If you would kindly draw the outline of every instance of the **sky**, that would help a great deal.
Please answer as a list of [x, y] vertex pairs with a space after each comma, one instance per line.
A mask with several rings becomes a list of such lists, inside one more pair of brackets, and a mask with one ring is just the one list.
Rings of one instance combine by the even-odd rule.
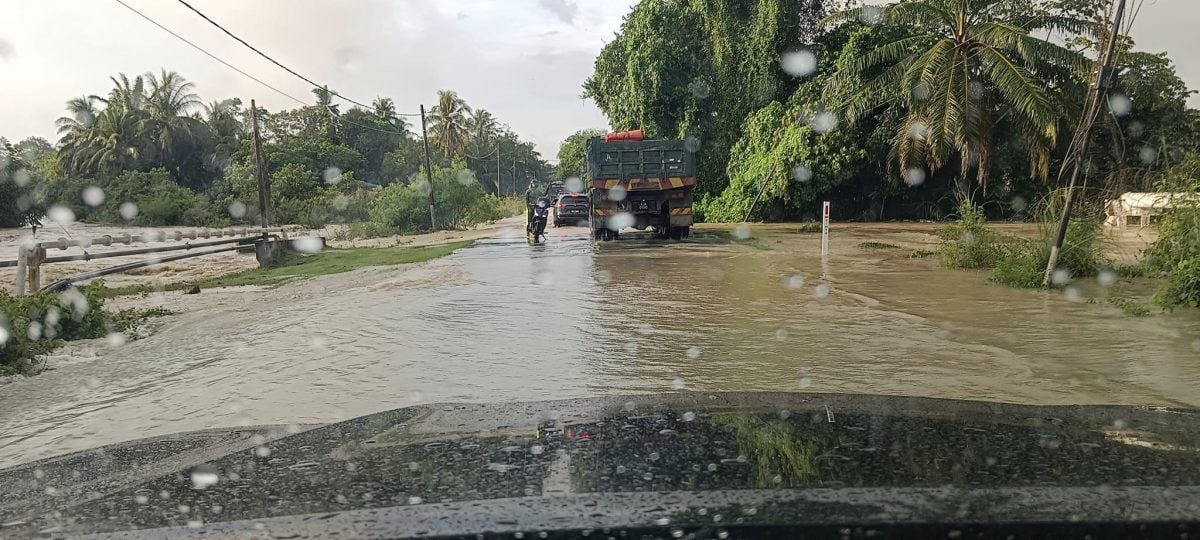
[[[592, 71], [594, 59], [636, 0], [359, 0], [340, 2], [317, 0], [188, 0], [197, 9], [290, 68], [364, 104], [377, 96], [393, 97], [400, 112], [415, 113], [421, 103], [431, 107], [437, 89], [455, 89], [471, 106], [486, 108], [525, 139], [534, 142], [544, 157], [553, 161], [560, 141], [578, 129], [608, 126], [595, 104], [580, 97], [582, 83]], [[132, 75], [162, 69], [175, 70], [197, 85], [195, 90], [206, 103], [229, 97], [253, 98], [269, 109], [294, 108], [297, 103], [235, 72], [156, 27], [113, 0], [0, 0], [0, 135], [14, 141], [34, 134], [55, 142], [54, 120], [63, 114], [63, 104], [73, 96], [106, 93], [111, 86], [108, 76], [121, 72]], [[302, 101], [313, 101], [308, 85], [254, 54], [173, 0], [121, 0], [229, 63]], [[1200, 0], [1131, 0], [1142, 4], [1131, 32], [1140, 50], [1169, 51], [1183, 80], [1200, 90], [1200, 49]], [[1200, 98], [1193, 97], [1191, 105], [1200, 107]]]

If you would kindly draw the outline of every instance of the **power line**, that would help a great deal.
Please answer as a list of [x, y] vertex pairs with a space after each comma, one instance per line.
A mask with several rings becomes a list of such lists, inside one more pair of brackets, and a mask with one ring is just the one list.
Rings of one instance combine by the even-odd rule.
[[[176, 0], [180, 3], [227, 35], [275, 65], [311, 85], [315, 88], [327, 89], [327, 85], [320, 84], [300, 74], [271, 57], [228, 30], [191, 5], [186, 0]], [[359, 106], [368, 109], [373, 109], [373, 107], [347, 97], [331, 90], [326, 90], [332, 95]], [[411, 113], [397, 114], [400, 116], [420, 116], [419, 114]]]
[[306, 106], [305, 102], [265, 82], [216, 56], [212, 53], [199, 46], [159, 23], [121, 0], [114, 0], [118, 3], [154, 25], [227, 67], [236, 71], [246, 77], [277, 93], [301, 104]]

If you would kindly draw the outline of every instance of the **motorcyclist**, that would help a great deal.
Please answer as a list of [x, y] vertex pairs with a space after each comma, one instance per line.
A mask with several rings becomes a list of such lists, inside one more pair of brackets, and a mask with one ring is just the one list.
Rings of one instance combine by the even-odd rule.
[[532, 235], [535, 242], [544, 237], [545, 228], [548, 220], [548, 216], [551, 205], [550, 199], [546, 196], [542, 196], [537, 198], [533, 205], [530, 206], [527, 215], [527, 234]]

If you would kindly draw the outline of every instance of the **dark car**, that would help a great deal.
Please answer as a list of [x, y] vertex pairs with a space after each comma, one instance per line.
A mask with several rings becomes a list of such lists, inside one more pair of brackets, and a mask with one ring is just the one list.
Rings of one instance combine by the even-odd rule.
[[553, 221], [555, 228], [564, 224], [578, 224], [582, 222], [587, 222], [590, 204], [588, 196], [575, 193], [566, 193], [559, 196], [554, 207], [554, 216]]

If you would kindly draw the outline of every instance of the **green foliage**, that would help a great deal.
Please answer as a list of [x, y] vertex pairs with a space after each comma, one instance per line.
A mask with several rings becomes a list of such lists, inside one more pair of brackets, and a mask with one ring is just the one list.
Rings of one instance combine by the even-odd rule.
[[1151, 308], [1145, 304], [1131, 299], [1118, 297], [1113, 297], [1108, 299], [1109, 303], [1121, 309], [1125, 315], [1133, 317], [1144, 317], [1152, 314]]
[[604, 129], [582, 129], [569, 136], [561, 143], [557, 156], [559, 161], [556, 171], [556, 179], [564, 181], [572, 177], [583, 178], [585, 173], [586, 153], [586, 146], [589, 139], [606, 134]]
[[1166, 212], [1161, 222], [1158, 239], [1146, 251], [1144, 263], [1148, 268], [1165, 273], [1167, 284], [1153, 296], [1153, 301], [1158, 305], [1169, 308], [1184, 306], [1189, 307], [1200, 307], [1200, 178], [1200, 154], [1191, 153], [1179, 164], [1168, 170], [1159, 186], [1164, 191], [1183, 193], [1182, 197], [1175, 199], [1176, 207]]
[[43, 292], [21, 297], [13, 297], [7, 292], [0, 289], [0, 374], [11, 374], [25, 372], [34, 357], [52, 349], [64, 341], [102, 337], [110, 330], [109, 317], [104, 311], [103, 283], [96, 282], [81, 289], [71, 289], [63, 293], [53, 293]]
[[773, 488], [802, 485], [817, 475], [817, 445], [813, 442], [802, 439], [788, 423], [776, 420], [769, 421], [746, 415], [732, 414], [723, 414], [713, 416], [713, 424], [729, 426], [734, 432], [739, 455], [745, 456], [753, 469], [755, 486]]
[[975, 205], [964, 196], [960, 201], [957, 221], [951, 223], [940, 231], [941, 243], [938, 248], [938, 254], [943, 264], [949, 267], [973, 269], [993, 267], [1002, 259], [1005, 253], [1000, 237], [996, 232], [987, 226], [986, 216], [981, 208]]
[[21, 145], [24, 141], [15, 146], [0, 137], [0, 227], [18, 227], [33, 222], [42, 215], [44, 207], [38, 199], [44, 186], [44, 177], [28, 163], [30, 158], [37, 159], [41, 157], [22, 150]]
[[383, 227], [403, 233], [427, 230], [429, 226], [428, 201], [428, 193], [423, 193], [413, 186], [399, 183], [394, 183], [385, 187], [378, 192], [370, 203], [368, 212], [371, 222]]
[[[371, 221], [349, 223], [345, 233], [345, 239], [365, 239], [385, 237], [400, 234], [400, 231], [389, 226]], [[335, 237], [334, 239], [340, 239]]]
[[[1039, 237], [1034, 240], [1018, 240], [1008, 244], [997, 262], [989, 279], [994, 282], [1021, 288], [1041, 288], [1045, 275], [1045, 270], [1057, 230], [1058, 217], [1060, 213], [1058, 205], [1044, 204], [1035, 213], [1038, 219]], [[1099, 213], [1083, 204], [1073, 212], [1058, 259], [1058, 269], [1065, 271], [1072, 277], [1095, 276], [1104, 264], [1103, 253], [1100, 237], [1102, 224]]]
[[1185, 307], [1195, 308], [1200, 307], [1200, 257], [1181, 260], [1168, 270], [1168, 277], [1166, 286], [1155, 293], [1152, 299], [1155, 303], [1166, 308]]

